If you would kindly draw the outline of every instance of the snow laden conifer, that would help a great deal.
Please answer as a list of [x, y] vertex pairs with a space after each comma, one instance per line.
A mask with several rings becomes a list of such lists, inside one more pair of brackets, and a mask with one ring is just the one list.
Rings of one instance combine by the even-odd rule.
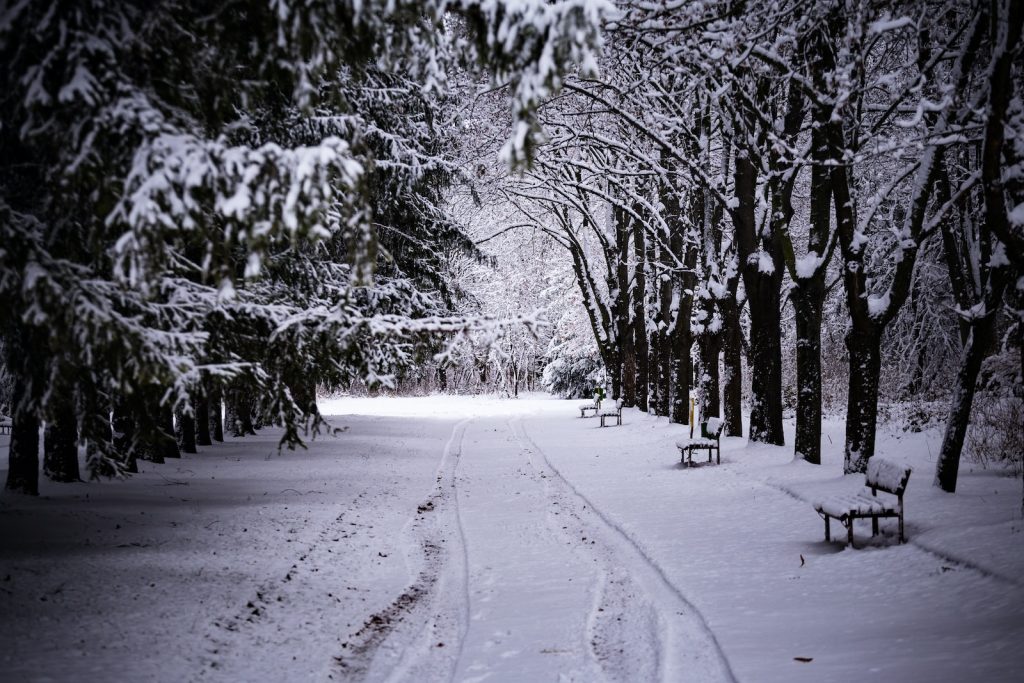
[[298, 426], [315, 415], [311, 382], [384, 381], [418, 338], [467, 324], [443, 317], [452, 294], [438, 262], [446, 244], [469, 247], [438, 198], [452, 174], [443, 158], [454, 131], [442, 100], [447, 75], [455, 63], [482, 67], [495, 78], [512, 84], [512, 113], [518, 124], [505, 155], [514, 164], [527, 160], [539, 133], [531, 113], [560, 83], [574, 63], [591, 63], [602, 4], [589, 2], [227, 2], [215, 6], [174, 0], [143, 6], [99, 0], [48, 3], [30, 1], [0, 5], [0, 112], [0, 288], [5, 364], [14, 379], [12, 407], [15, 424], [8, 488], [35, 493], [37, 421], [67, 421], [72, 402], [79, 439], [90, 443], [92, 471], [116, 473], [169, 437], [165, 410], [174, 403], [186, 411], [221, 394], [286, 428], [285, 443], [298, 443]]

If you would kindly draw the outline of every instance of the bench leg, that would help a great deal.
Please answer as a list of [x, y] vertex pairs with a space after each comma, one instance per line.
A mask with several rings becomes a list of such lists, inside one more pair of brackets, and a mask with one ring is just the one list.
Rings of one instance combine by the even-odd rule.
[[902, 505], [898, 519], [899, 527], [899, 543], [905, 543], [904, 524], [904, 519], [902, 509]]
[[716, 457], [716, 464], [720, 466], [720, 447], [716, 447], [715, 451]]
[[872, 536], [877, 536], [879, 532], [879, 521], [877, 516], [872, 516]]
[[826, 542], [831, 542], [830, 531], [830, 517], [826, 514], [824, 518], [825, 524], [825, 538]]
[[848, 536], [848, 544], [852, 549], [854, 546], [854, 535], [853, 531], [854, 523], [854, 517], [849, 517], [847, 522]]

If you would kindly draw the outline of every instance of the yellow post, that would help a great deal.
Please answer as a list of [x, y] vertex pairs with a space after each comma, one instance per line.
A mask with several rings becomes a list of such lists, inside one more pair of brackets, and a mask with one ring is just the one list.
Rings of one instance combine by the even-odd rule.
[[694, 412], [695, 400], [692, 398], [690, 398], [689, 414], [690, 432], [690, 438], [693, 438], [694, 428]]

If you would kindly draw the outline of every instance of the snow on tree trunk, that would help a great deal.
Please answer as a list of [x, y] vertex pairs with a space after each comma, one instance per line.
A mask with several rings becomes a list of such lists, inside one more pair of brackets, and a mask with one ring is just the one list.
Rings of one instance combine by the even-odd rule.
[[950, 410], [935, 470], [934, 484], [946, 492], [953, 493], [956, 489], [960, 457], [970, 419], [977, 381], [982, 363], [988, 353], [994, 338], [994, 315], [990, 315], [971, 324], [970, 333], [962, 351], [960, 367], [956, 376]]
[[700, 391], [700, 418], [703, 422], [707, 417], [720, 417], [720, 375], [719, 370], [720, 338], [718, 334], [708, 333], [701, 336], [699, 341], [700, 363], [699, 371], [700, 375], [699, 383]]
[[748, 299], [751, 324], [748, 362], [751, 372], [751, 411], [749, 439], [753, 441], [783, 446], [781, 379], [781, 273], [770, 258], [762, 259], [757, 256], [758, 244], [754, 214], [757, 170], [752, 161], [743, 154], [738, 154], [735, 169], [735, 191], [740, 205], [734, 214], [743, 280]]
[[865, 472], [869, 460], [874, 454], [877, 425], [879, 379], [880, 375], [880, 330], [856, 331], [851, 329], [845, 338], [849, 356], [849, 381], [844, 462], [844, 474]]
[[821, 464], [821, 421], [822, 417], [821, 358], [821, 330], [825, 290], [822, 276], [795, 281], [790, 294], [795, 309], [797, 394], [796, 429], [794, 446], [796, 456], [814, 464]]
[[160, 431], [159, 440], [159, 445], [164, 458], [169, 459], [181, 458], [181, 454], [177, 441], [174, 420], [174, 413], [172, 407], [168, 406], [161, 406], [159, 410]]
[[646, 298], [647, 294], [646, 279], [646, 250], [644, 226], [640, 221], [633, 221], [634, 256], [636, 261], [633, 306], [632, 330], [636, 372], [636, 405], [642, 411], [649, 411], [649, 375], [650, 339], [647, 333]]
[[735, 288], [733, 288], [730, 297], [722, 301], [723, 331], [723, 399], [724, 417], [726, 422], [725, 434], [729, 436], [743, 436], [742, 417], [742, 330], [740, 324], [740, 313], [736, 298]]

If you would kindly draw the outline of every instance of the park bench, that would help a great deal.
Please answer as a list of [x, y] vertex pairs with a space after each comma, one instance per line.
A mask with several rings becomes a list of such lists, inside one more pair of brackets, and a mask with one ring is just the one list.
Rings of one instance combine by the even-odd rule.
[[[872, 537], [879, 533], [879, 518], [892, 517], [898, 518], [899, 543], [904, 543], [904, 516], [903, 497], [911, 472], [909, 468], [876, 457], [869, 460], [865, 480], [865, 489], [853, 494], [839, 495], [814, 502], [814, 508], [825, 520], [825, 541], [830, 541], [830, 518], [835, 518], [847, 527], [848, 546], [854, 547], [853, 524], [856, 519], [872, 518]], [[877, 494], [879, 490], [895, 496], [895, 501], [891, 498], [879, 498]]]
[[7, 417], [0, 416], [0, 435], [11, 435], [13, 426], [11, 419]]
[[617, 399], [611, 403], [612, 405], [598, 410], [597, 414], [600, 419], [600, 427], [606, 426], [606, 418], [615, 417], [617, 426], [622, 424], [621, 412], [622, 410], [622, 399]]
[[725, 425], [724, 420], [713, 416], [701, 425], [702, 436], [698, 438], [681, 439], [676, 442], [676, 446], [680, 449], [681, 463], [692, 467], [692, 456], [694, 450], [708, 450], [708, 463], [712, 461], [712, 452], [714, 452], [716, 464], [720, 464], [720, 437]]
[[581, 418], [586, 417], [586, 411], [592, 411], [595, 417], [600, 409], [601, 401], [596, 396], [593, 402], [580, 404], [578, 406], [581, 414]]

